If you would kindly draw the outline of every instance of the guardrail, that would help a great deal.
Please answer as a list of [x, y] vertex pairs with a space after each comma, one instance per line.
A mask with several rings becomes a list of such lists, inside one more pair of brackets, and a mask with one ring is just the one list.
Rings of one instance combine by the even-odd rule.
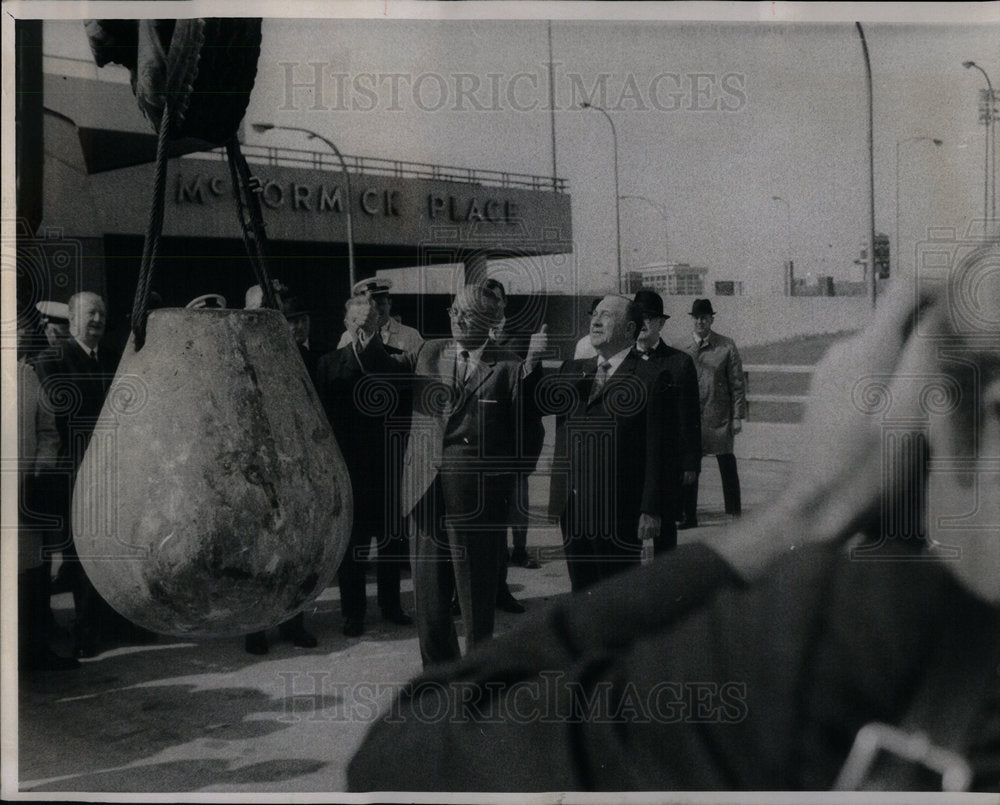
[[[353, 174], [425, 179], [437, 181], [563, 193], [568, 192], [568, 180], [557, 177], [423, 163], [374, 157], [343, 154], [348, 171]], [[302, 168], [340, 173], [342, 169], [338, 158], [331, 152], [269, 146], [241, 145], [242, 152], [249, 163]], [[225, 148], [187, 154], [186, 158], [226, 160]]]
[[744, 364], [744, 375], [748, 415], [748, 420], [751, 403], [767, 403], [804, 404], [809, 400], [808, 394], [753, 394], [750, 390], [750, 374], [804, 374], [811, 375], [815, 369], [815, 365], [779, 365], [757, 364]]

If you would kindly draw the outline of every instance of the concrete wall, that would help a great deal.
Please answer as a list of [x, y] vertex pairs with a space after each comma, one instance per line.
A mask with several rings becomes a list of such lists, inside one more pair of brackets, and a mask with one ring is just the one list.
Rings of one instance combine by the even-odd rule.
[[[871, 321], [874, 312], [867, 297], [804, 297], [766, 296], [735, 296], [731, 297], [710, 297], [716, 316], [714, 329], [723, 334], [734, 338], [739, 347], [769, 343], [803, 335], [833, 333], [860, 329]], [[668, 343], [689, 338], [692, 320], [688, 316], [694, 297], [684, 296], [666, 296], [664, 300], [665, 311], [670, 315], [663, 332], [663, 337]]]

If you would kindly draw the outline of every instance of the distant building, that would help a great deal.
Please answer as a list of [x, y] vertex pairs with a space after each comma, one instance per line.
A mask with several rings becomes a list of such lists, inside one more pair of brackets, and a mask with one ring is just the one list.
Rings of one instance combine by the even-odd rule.
[[744, 286], [742, 281], [726, 280], [714, 281], [715, 296], [742, 296], [744, 293]]
[[647, 265], [628, 273], [628, 289], [631, 294], [642, 287], [654, 289], [662, 295], [696, 295], [700, 296], [705, 294], [705, 279], [708, 269], [703, 267], [694, 267], [685, 263], [661, 263]]

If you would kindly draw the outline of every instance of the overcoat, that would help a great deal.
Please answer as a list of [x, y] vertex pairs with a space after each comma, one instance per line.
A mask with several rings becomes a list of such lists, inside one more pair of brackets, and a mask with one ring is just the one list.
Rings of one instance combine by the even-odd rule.
[[690, 337], [677, 346], [692, 357], [698, 374], [701, 414], [702, 455], [719, 455], [733, 452], [732, 419], [746, 419], [745, 383], [741, 359], [734, 341], [730, 338], [711, 331], [708, 337], [708, 347], [702, 347]]

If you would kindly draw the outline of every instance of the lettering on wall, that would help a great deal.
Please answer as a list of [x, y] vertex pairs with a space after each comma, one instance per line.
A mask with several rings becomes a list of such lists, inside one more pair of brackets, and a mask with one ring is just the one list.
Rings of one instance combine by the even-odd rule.
[[[518, 202], [508, 199], [475, 195], [428, 193], [426, 207], [421, 211], [407, 208], [401, 190], [369, 187], [354, 188], [352, 200], [352, 212], [370, 217], [401, 218], [422, 213], [428, 220], [461, 223], [485, 223], [510, 224], [521, 221], [521, 211]], [[347, 200], [345, 189], [339, 184], [307, 183], [267, 180], [261, 184], [260, 197], [263, 206], [272, 210], [286, 209], [294, 212], [342, 214], [346, 212]], [[229, 183], [218, 176], [190, 175], [178, 174], [176, 178], [175, 203], [205, 205], [230, 194]]]

